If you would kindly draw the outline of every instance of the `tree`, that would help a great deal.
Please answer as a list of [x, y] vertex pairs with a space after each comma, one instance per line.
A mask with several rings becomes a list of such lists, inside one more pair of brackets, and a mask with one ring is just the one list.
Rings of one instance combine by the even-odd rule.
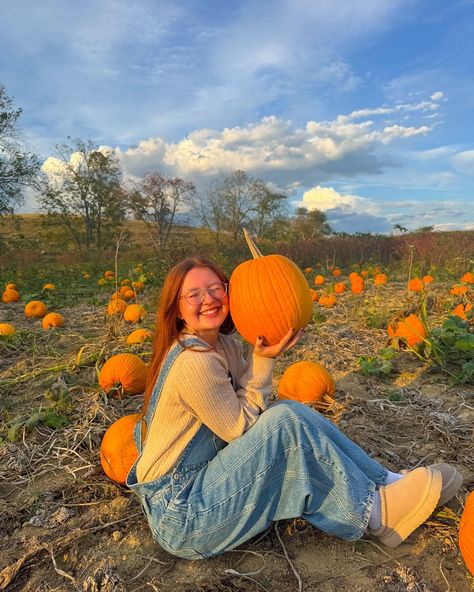
[[12, 99], [7, 95], [4, 86], [0, 85], [0, 216], [13, 213], [16, 205], [20, 205], [24, 202], [23, 193], [24, 189], [33, 184], [39, 169], [39, 159], [35, 154], [26, 151], [21, 140], [20, 133], [17, 126], [17, 122], [22, 112], [21, 108], [14, 109]]
[[312, 239], [329, 234], [331, 233], [331, 229], [327, 221], [326, 214], [318, 209], [310, 210], [304, 207], [298, 207], [295, 212], [295, 216], [291, 221], [290, 234], [298, 240], [305, 240]]
[[408, 231], [408, 229], [407, 228], [403, 226], [398, 223], [397, 223], [393, 225], [394, 230], [398, 230], [401, 233], [407, 233]]
[[77, 139], [68, 144], [56, 145], [56, 156], [48, 158], [42, 165], [43, 177], [39, 190], [39, 202], [49, 215], [61, 221], [67, 228], [79, 248], [83, 246], [89, 247], [93, 245], [100, 249], [117, 230], [124, 218], [126, 211], [121, 184], [121, 173], [116, 157], [111, 150], [98, 148], [90, 140], [86, 142]]
[[271, 191], [262, 180], [249, 177], [244, 171], [235, 170], [210, 185], [206, 199], [201, 201], [201, 218], [203, 223], [216, 234], [216, 241], [219, 245], [220, 234], [224, 231], [229, 233], [235, 241], [240, 235], [244, 227], [249, 227], [253, 233], [261, 236], [268, 235], [273, 225], [284, 216], [286, 201], [286, 196]]
[[283, 237], [288, 226], [287, 209], [287, 195], [271, 191], [262, 181], [257, 181], [255, 188], [255, 204], [253, 209], [249, 227], [253, 234], [259, 237], [271, 239], [275, 240]]
[[136, 219], [142, 220], [157, 253], [162, 252], [166, 246], [177, 214], [185, 205], [190, 203], [196, 191], [194, 183], [178, 178], [167, 178], [158, 172], [149, 172], [135, 188], [129, 193], [128, 204]]

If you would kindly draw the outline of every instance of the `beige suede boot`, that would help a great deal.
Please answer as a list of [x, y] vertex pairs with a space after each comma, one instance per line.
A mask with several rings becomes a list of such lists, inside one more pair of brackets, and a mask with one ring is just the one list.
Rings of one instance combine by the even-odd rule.
[[410, 472], [396, 482], [386, 486], [381, 486], [378, 491], [381, 504], [381, 528], [377, 530], [367, 530], [371, 534], [379, 538], [382, 543], [391, 548], [395, 548], [429, 517], [435, 508], [440, 496], [442, 485], [442, 476], [440, 472], [428, 467], [420, 467]]
[[[455, 467], [447, 463], [436, 463], [427, 467], [439, 471], [442, 476], [442, 488], [439, 500], [438, 499], [437, 507], [443, 506], [456, 495], [463, 483], [463, 477], [457, 470]], [[408, 474], [410, 470], [402, 470], [401, 474]]]

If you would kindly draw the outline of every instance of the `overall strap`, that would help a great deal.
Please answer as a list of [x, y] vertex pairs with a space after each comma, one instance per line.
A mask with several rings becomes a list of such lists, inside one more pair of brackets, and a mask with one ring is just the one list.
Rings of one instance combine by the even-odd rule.
[[[178, 341], [176, 341], [167, 354], [162, 364], [158, 377], [154, 386], [146, 412], [144, 417], [145, 425], [150, 425], [154, 413], [158, 402], [166, 379], [173, 364], [179, 355], [185, 348], [183, 344]], [[142, 443], [142, 420], [135, 425], [134, 432], [134, 439], [139, 455], [142, 451], [143, 446]], [[198, 338], [191, 336], [184, 339], [186, 346], [196, 346], [209, 345]]]

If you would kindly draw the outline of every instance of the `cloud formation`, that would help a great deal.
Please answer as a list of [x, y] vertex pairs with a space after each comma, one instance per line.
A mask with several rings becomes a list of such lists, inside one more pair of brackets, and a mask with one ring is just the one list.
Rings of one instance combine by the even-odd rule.
[[[132, 175], [140, 175], [152, 168], [191, 178], [213, 176], [236, 169], [242, 169], [253, 175], [275, 183], [287, 191], [295, 182], [308, 187], [336, 176], [353, 177], [364, 173], [376, 174], [395, 163], [378, 149], [397, 140], [404, 140], [428, 134], [431, 128], [425, 125], [412, 125], [406, 126], [399, 122], [386, 125], [384, 118], [364, 119], [363, 115], [384, 115], [388, 112], [392, 115], [400, 110], [394, 107], [359, 111], [327, 121], [310, 120], [299, 128], [290, 121], [274, 116], [266, 116], [258, 122], [242, 126], [226, 127], [221, 130], [211, 129], [202, 129], [192, 132], [179, 142], [170, 143], [156, 136], [140, 142], [135, 148], [124, 150], [117, 148], [117, 152], [126, 171]], [[422, 109], [435, 109], [438, 104], [426, 100]], [[419, 105], [404, 104], [403, 110], [418, 110]]]

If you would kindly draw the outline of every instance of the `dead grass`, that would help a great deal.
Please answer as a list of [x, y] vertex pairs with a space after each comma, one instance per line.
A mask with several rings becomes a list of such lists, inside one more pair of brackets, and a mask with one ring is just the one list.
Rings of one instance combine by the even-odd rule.
[[[0, 541], [0, 590], [22, 591], [85, 590], [159, 590], [165, 592], [289, 591], [294, 590], [387, 592], [413, 591], [468, 591], [472, 583], [457, 549], [457, 527], [466, 493], [474, 487], [474, 386], [468, 385], [452, 387], [443, 376], [424, 366], [406, 351], [398, 355], [393, 375], [383, 378], [366, 378], [358, 372], [357, 358], [362, 355], [372, 355], [387, 343], [383, 329], [368, 329], [363, 316], [357, 314], [364, 306], [363, 298], [342, 297], [335, 308], [324, 312], [324, 320], [310, 327], [302, 343], [278, 362], [275, 374], [275, 393], [278, 378], [287, 366], [298, 359], [312, 359], [325, 365], [335, 378], [337, 406], [327, 414], [350, 437], [393, 471], [443, 460], [455, 464], [466, 480], [457, 497], [394, 551], [382, 548], [369, 538], [350, 543], [326, 536], [301, 520], [280, 523], [242, 547], [212, 560], [189, 562], [172, 558], [155, 544], [136, 500], [129, 491], [108, 481], [101, 469], [98, 454], [102, 434], [115, 419], [139, 409], [141, 397], [109, 399], [97, 388], [97, 370], [106, 358], [120, 351], [133, 351], [148, 360], [150, 344], [130, 348], [125, 342], [130, 326], [105, 319], [103, 303], [68, 308], [65, 328], [43, 333], [38, 322], [24, 320], [20, 303], [12, 307], [19, 338], [0, 345], [2, 422], [0, 430], [4, 437], [12, 421], [30, 416], [33, 410], [52, 404], [54, 392], [67, 394], [69, 425], [56, 431], [41, 425], [22, 431], [19, 440], [0, 444], [0, 526], [4, 534]], [[386, 294], [386, 305], [396, 308], [401, 286], [393, 286]], [[142, 300], [146, 305], [153, 294], [146, 292]]]

